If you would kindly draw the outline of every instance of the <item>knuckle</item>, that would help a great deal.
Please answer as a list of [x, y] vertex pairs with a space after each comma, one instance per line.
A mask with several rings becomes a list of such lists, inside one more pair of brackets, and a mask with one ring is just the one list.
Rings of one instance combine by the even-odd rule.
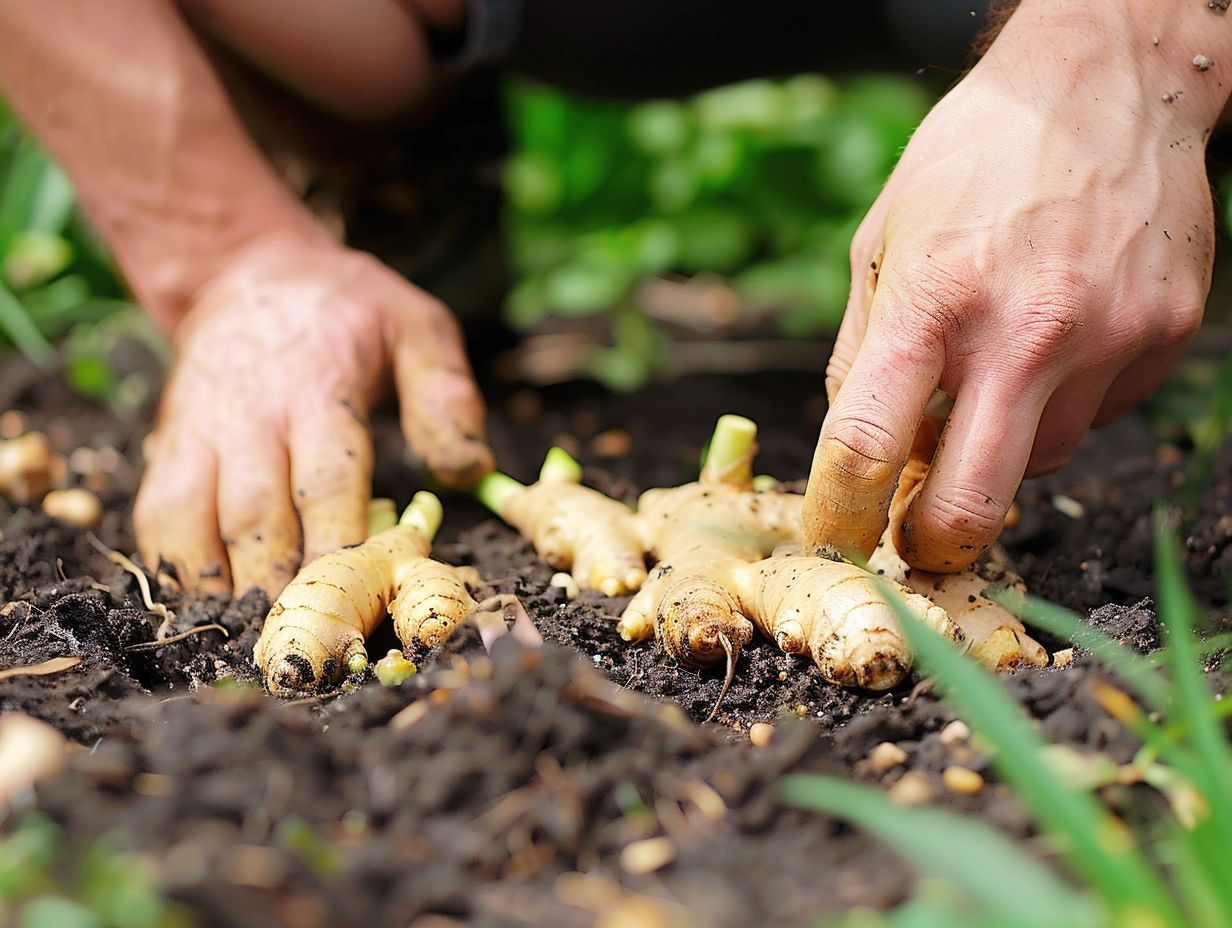
[[1163, 314], [1160, 336], [1165, 343], [1172, 344], [1187, 342], [1197, 331], [1203, 319], [1205, 306], [1205, 293], [1196, 289], [1191, 292], [1186, 292], [1179, 295], [1169, 310]]
[[978, 546], [993, 540], [1000, 530], [1003, 508], [991, 495], [977, 488], [960, 484], [941, 487], [927, 497], [918, 513], [913, 514], [915, 520], [928, 527], [943, 538], [957, 543]]
[[347, 496], [360, 495], [362, 484], [367, 482], [365, 477], [367, 461], [361, 450], [348, 446], [342, 451], [345, 456], [340, 459], [332, 456], [317, 459], [300, 470], [294, 491], [297, 504], [301, 508]]
[[859, 485], [878, 486], [891, 482], [897, 477], [905, 452], [900, 441], [887, 429], [879, 424], [871, 417], [849, 414], [835, 421], [822, 439], [822, 457], [831, 472]]
[[[282, 507], [271, 505], [271, 501], [279, 499], [279, 489], [273, 481], [250, 479], [237, 486], [230, 488], [221, 501], [218, 514], [220, 528], [225, 535], [233, 539], [251, 532], [262, 532], [263, 527], [275, 524], [281, 519]], [[286, 490], [285, 485], [280, 492], [285, 496]]]
[[911, 340], [921, 350], [934, 349], [952, 341], [967, 325], [969, 312], [977, 293], [971, 282], [975, 279], [972, 270], [963, 263], [943, 260], [911, 261], [905, 270], [896, 274], [891, 285], [891, 299], [904, 315], [903, 335]]

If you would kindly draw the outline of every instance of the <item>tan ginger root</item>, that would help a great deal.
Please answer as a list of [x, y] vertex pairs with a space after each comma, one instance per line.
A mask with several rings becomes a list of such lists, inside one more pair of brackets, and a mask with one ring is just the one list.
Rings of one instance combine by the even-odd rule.
[[477, 609], [463, 579], [463, 570], [429, 559], [430, 544], [441, 522], [441, 504], [433, 494], [418, 492], [397, 524], [369, 537], [365, 542], [323, 556], [306, 565], [283, 591], [268, 614], [254, 653], [270, 691], [307, 691], [338, 680], [345, 671], [358, 672], [369, 666], [364, 642], [389, 612], [399, 639], [406, 647], [415, 642], [431, 647], [443, 641]]
[[995, 544], [971, 567], [955, 574], [937, 574], [911, 568], [900, 556], [908, 540], [903, 528], [909, 505], [921, 488], [939, 441], [942, 425], [936, 418], [926, 416], [916, 434], [908, 461], [904, 467], [891, 505], [889, 526], [869, 562], [870, 568], [926, 596], [944, 609], [966, 634], [970, 653], [991, 669], [1006, 670], [1024, 663], [1041, 667], [1048, 663], [1048, 654], [1042, 646], [1028, 635], [1018, 618], [983, 594], [990, 587], [1026, 592], [1022, 579], [1014, 572], [1004, 551]]
[[[480, 498], [528, 537], [556, 568], [571, 567], [579, 585], [613, 594], [634, 588], [645, 552], [657, 562], [622, 615], [617, 629], [626, 640], [637, 641], [654, 634], [667, 652], [688, 666], [709, 666], [726, 655], [730, 663], [751, 638], [756, 625], [786, 652], [811, 657], [828, 681], [882, 690], [898, 683], [911, 667], [912, 655], [891, 608], [868, 571], [849, 563], [800, 552], [802, 496], [774, 489], [754, 490], [751, 468], [756, 426], [747, 420], [727, 415], [720, 420], [700, 481], [675, 488], [649, 490], [641, 496], [636, 512], [578, 484], [580, 469], [557, 448], [537, 483], [526, 488], [502, 475], [493, 475], [478, 488]], [[969, 621], [981, 640], [995, 643], [978, 654], [993, 666], [1005, 667], [1017, 662], [1037, 663], [1042, 649], [1026, 636], [1017, 620], [980, 595], [988, 583], [972, 570], [948, 577], [916, 576], [890, 561], [891, 547], [870, 567], [897, 583], [910, 610], [934, 629], [959, 642], [967, 640], [964, 623]], [[1018, 645], [1017, 660], [1000, 648], [1008, 636]], [[934, 600], [939, 596], [957, 609], [954, 616]], [[1007, 624], [1015, 635], [998, 633]]]

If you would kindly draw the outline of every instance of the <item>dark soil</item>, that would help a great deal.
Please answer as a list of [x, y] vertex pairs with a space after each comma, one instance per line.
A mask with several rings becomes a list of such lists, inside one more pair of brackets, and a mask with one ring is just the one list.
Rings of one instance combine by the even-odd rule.
[[[503, 638], [489, 657], [470, 629], [418, 661], [423, 672], [395, 691], [370, 682], [342, 694], [294, 703], [267, 698], [254, 684], [249, 654], [267, 605], [261, 594], [189, 602], [156, 584], [155, 597], [175, 611], [174, 632], [213, 622], [226, 628], [149, 649], [162, 618], [143, 607], [135, 579], [105, 558], [83, 534], [23, 509], [0, 519], [0, 602], [13, 603], [0, 618], [0, 668], [69, 655], [83, 658], [71, 671], [0, 681], [0, 707], [45, 719], [85, 749], [71, 755], [68, 770], [39, 787], [35, 803], [79, 839], [115, 833], [156, 860], [170, 893], [214, 925], [589, 925], [622, 912], [630, 924], [799, 925], [852, 905], [889, 906], [909, 895], [915, 878], [905, 865], [859, 831], [778, 804], [774, 782], [785, 772], [821, 771], [892, 784], [909, 769], [923, 772], [937, 801], [978, 814], [1019, 838], [1031, 835], [1030, 820], [968, 741], [939, 734], [953, 717], [918, 676], [884, 695], [839, 689], [765, 641], [749, 646], [715, 724], [699, 725], [719, 696], [720, 674], [682, 669], [651, 646], [627, 647], [613, 632], [622, 602], [587, 593], [569, 603], [547, 584], [552, 573], [516, 535], [466, 500], [450, 499], [438, 556], [475, 565], [496, 590], [517, 593], [549, 644], [530, 652]], [[707, 431], [724, 411], [750, 415], [763, 427], [758, 470], [793, 479], [805, 475], [824, 406], [812, 377], [764, 375], [693, 379], [619, 398], [575, 385], [538, 392], [494, 389], [492, 436], [498, 458], [516, 477], [531, 478], [550, 442], [564, 443], [584, 461], [588, 482], [618, 496], [691, 478]], [[1157, 449], [1142, 421], [1132, 418], [1090, 437], [1069, 469], [1023, 488], [1020, 523], [1004, 537], [1031, 590], [1079, 611], [1127, 643], [1146, 652], [1159, 644], [1152, 608], [1150, 513], [1154, 497], [1175, 492], [1184, 454]], [[144, 420], [121, 422], [8, 359], [0, 375], [0, 409], [20, 408], [66, 452], [80, 446], [120, 451], [101, 493], [109, 513], [96, 535], [109, 548], [132, 551], [127, 512], [137, 482]], [[1009, 675], [1004, 683], [1053, 740], [1128, 760], [1134, 745], [1088, 696], [1095, 665], [1080, 653], [1072, 666]], [[1186, 539], [1185, 553], [1198, 598], [1218, 611], [1225, 607], [1232, 566], [1232, 479], [1223, 467]], [[417, 485], [391, 417], [377, 425], [377, 492], [405, 502]], [[634, 840], [665, 835], [673, 858], [652, 873], [631, 872], [620, 852]], [[946, 793], [939, 774], [954, 763], [983, 772], [991, 782], [977, 796]], [[897, 742], [908, 761], [881, 774], [865, 758], [882, 741]], [[752, 747], [746, 733], [757, 720], [777, 725], [769, 746]], [[381, 632], [370, 650], [390, 646]]]

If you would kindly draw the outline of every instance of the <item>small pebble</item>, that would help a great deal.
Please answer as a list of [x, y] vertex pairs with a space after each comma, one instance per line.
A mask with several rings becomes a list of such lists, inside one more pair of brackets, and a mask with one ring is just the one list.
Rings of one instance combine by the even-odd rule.
[[595, 922], [595, 928], [669, 928], [680, 923], [665, 903], [646, 896], [634, 896], [619, 903], [613, 908], [605, 910], [600, 914]]
[[1203, 72], [1210, 70], [1214, 64], [1213, 60], [1203, 54], [1196, 54], [1192, 60], [1192, 64], [1198, 71]]
[[81, 529], [92, 528], [98, 524], [102, 516], [102, 506], [97, 496], [88, 490], [78, 488], [51, 491], [44, 498], [42, 504], [44, 511], [57, 520]]
[[933, 797], [933, 788], [926, 775], [920, 771], [909, 771], [891, 786], [887, 793], [890, 800], [900, 805], [909, 806], [916, 806], [928, 803]]
[[939, 738], [942, 743], [947, 746], [954, 746], [965, 742], [971, 737], [971, 732], [967, 724], [960, 720], [954, 720], [945, 726], [939, 734]]
[[16, 410], [7, 410], [0, 414], [0, 439], [10, 439], [17, 438], [26, 431], [26, 418], [22, 413]]
[[579, 596], [579, 586], [570, 574], [563, 572], [557, 572], [551, 578], [549, 582], [550, 587], [561, 590], [568, 601], [573, 601]]
[[509, 417], [515, 422], [522, 425], [530, 425], [536, 423], [542, 415], [543, 409], [542, 399], [538, 392], [528, 389], [522, 389], [513, 394], [508, 401], [506, 407]]
[[892, 768], [906, 763], [908, 757], [905, 751], [897, 744], [890, 742], [880, 742], [869, 752], [868, 759], [869, 765], [874, 772], [879, 774], [884, 773]]
[[620, 855], [620, 863], [623, 870], [627, 873], [634, 875], [648, 874], [660, 869], [673, 861], [676, 855], [676, 847], [667, 837], [655, 837], [632, 842], [624, 847]]
[[1072, 647], [1057, 651], [1053, 655], [1053, 665], [1057, 667], [1066, 667], [1073, 663], [1074, 655], [1074, 650]]
[[1177, 465], [1183, 462], [1183, 457], [1180, 451], [1175, 445], [1167, 444], [1162, 444], [1156, 448], [1156, 459], [1160, 464], [1169, 465]]
[[977, 794], [983, 789], [984, 779], [979, 773], [966, 767], [958, 766], [951, 766], [944, 769], [942, 773], [942, 780], [947, 789], [955, 793], [967, 795]]
[[762, 722], [756, 722], [751, 725], [748, 733], [750, 742], [756, 747], [765, 747], [770, 741], [774, 732], [774, 726], [768, 723]]
[[809, 713], [808, 707], [805, 704], [801, 703], [794, 706], [794, 711], [797, 716], [801, 718], [806, 717]]
[[632, 440], [628, 432], [621, 430], [610, 430], [599, 433], [590, 441], [590, 451], [598, 457], [611, 458], [620, 458], [627, 457], [632, 449]]

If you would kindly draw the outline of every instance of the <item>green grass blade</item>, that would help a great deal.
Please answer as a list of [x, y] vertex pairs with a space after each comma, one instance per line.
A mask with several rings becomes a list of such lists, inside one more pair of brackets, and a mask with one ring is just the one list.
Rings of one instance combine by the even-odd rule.
[[1125, 829], [1090, 795], [1069, 790], [1048, 767], [1041, 752], [1045, 742], [993, 675], [960, 653], [955, 646], [914, 617], [894, 587], [882, 578], [876, 578], [883, 595], [893, 606], [900, 623], [921, 664], [936, 677], [938, 686], [961, 717], [997, 748], [994, 762], [999, 772], [1046, 830], [1058, 839], [1072, 867], [1096, 888], [1110, 906], [1119, 910], [1144, 909], [1158, 914], [1169, 925], [1185, 924], [1160, 880], [1140, 853], [1128, 843]]
[[23, 231], [35, 231], [59, 236], [64, 232], [73, 214], [76, 202], [75, 191], [63, 170], [54, 162], [46, 160], [39, 178], [38, 183], [34, 191]]
[[[1160, 505], [1155, 510], [1154, 533], [1158, 597], [1176, 696], [1175, 720], [1188, 728], [1188, 743], [1197, 759], [1196, 770], [1189, 774], [1195, 786], [1209, 801], [1211, 812], [1210, 826], [1217, 831], [1225, 849], [1232, 845], [1232, 749], [1211, 706], [1213, 698], [1205, 680], [1192, 630], [1194, 623], [1194, 606], [1184, 576], [1167, 510]], [[1232, 855], [1223, 855], [1217, 883], [1225, 887], [1232, 907]]]
[[1170, 697], [1170, 690], [1166, 681], [1160, 677], [1158, 662], [1121, 644], [1105, 632], [1090, 625], [1073, 612], [1035, 597], [1024, 597], [1013, 591], [990, 591], [986, 595], [1016, 615], [1024, 622], [1062, 638], [1089, 651], [1112, 670], [1153, 708], [1162, 710], [1167, 707]]
[[30, 137], [22, 136], [16, 144], [0, 192], [0, 249], [6, 248], [11, 237], [16, 233], [26, 229], [42, 175], [47, 165], [47, 158]]
[[0, 283], [0, 331], [6, 335], [24, 356], [43, 371], [48, 372], [54, 369], [57, 358], [56, 351], [31, 320], [22, 304], [8, 288]]
[[[1091, 922], [1092, 907], [1088, 901], [1006, 837], [984, 823], [938, 809], [901, 807], [888, 799], [881, 791], [834, 778], [811, 775], [792, 775], [781, 780], [780, 791], [787, 803], [820, 811], [854, 823], [871, 832], [907, 858], [922, 873], [952, 883], [1000, 925], [1074, 925]], [[1085, 911], [1087, 918], [1075, 917]]]

